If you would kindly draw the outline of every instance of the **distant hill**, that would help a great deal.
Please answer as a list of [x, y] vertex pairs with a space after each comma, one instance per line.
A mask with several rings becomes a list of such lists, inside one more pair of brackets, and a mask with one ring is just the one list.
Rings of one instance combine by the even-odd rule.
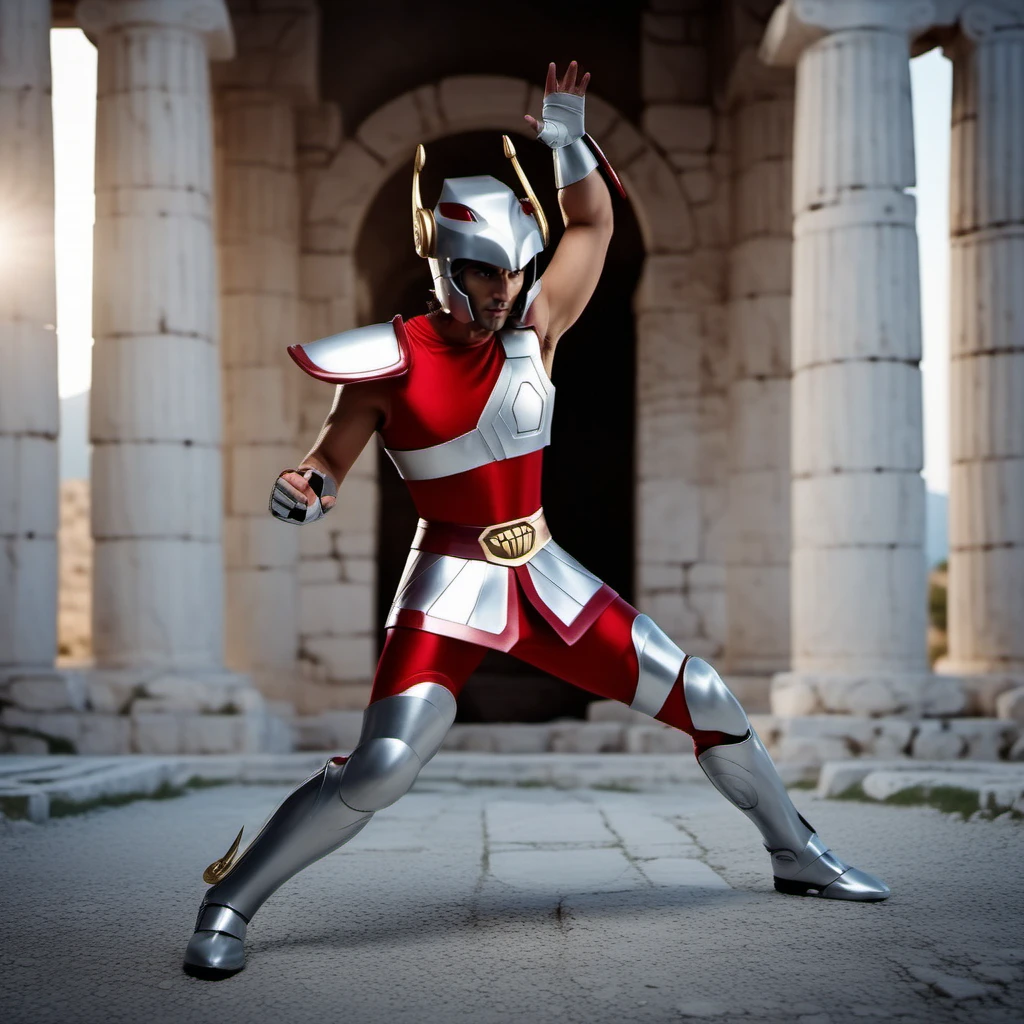
[[948, 558], [948, 495], [927, 491], [926, 496], [926, 537], [925, 546], [928, 567], [933, 567], [939, 562]]
[[86, 391], [60, 399], [60, 432], [59, 445], [60, 480], [87, 479], [89, 474], [88, 412], [90, 391]]

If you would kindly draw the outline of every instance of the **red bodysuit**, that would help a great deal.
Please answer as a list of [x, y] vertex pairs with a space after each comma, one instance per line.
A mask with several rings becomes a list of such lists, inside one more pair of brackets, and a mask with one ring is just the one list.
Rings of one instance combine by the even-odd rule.
[[[396, 694], [421, 681], [438, 681], [456, 696], [489, 647], [499, 649], [592, 693], [637, 706], [640, 670], [636, 624], [650, 621], [551, 541], [541, 551], [555, 570], [538, 576], [541, 553], [515, 567], [493, 566], [472, 553], [476, 534], [490, 525], [529, 518], [541, 508], [542, 437], [538, 426], [535, 450], [514, 457], [494, 458], [462, 471], [412, 479], [419, 472], [439, 472], [402, 463], [423, 452], [448, 458], [446, 446], [472, 447], [470, 435], [501, 396], [503, 370], [511, 352], [526, 352], [506, 345], [506, 331], [473, 345], [457, 346], [443, 342], [426, 317], [417, 317], [404, 326], [408, 371], [388, 381], [390, 409], [379, 433], [404, 477], [422, 522], [389, 618], [386, 642], [376, 671], [371, 702]], [[512, 377], [498, 419], [531, 430], [536, 407], [534, 395], [551, 384], [530, 377], [540, 363], [539, 347], [532, 331], [517, 331], [526, 336], [532, 362], [522, 380]], [[484, 630], [473, 625], [473, 616], [499, 577], [507, 578], [505, 619]], [[641, 707], [658, 719], [693, 734], [694, 729], [683, 700], [681, 684], [675, 682], [658, 710]], [[565, 587], [583, 586], [575, 605], [559, 617]], [[720, 734], [707, 732], [696, 737], [699, 749], [720, 742]], [[442, 608], [461, 604], [461, 615], [442, 615]], [[442, 563], [450, 568], [436, 583], [429, 582]], [[465, 529], [458, 534], [432, 524], [454, 524]], [[457, 589], [476, 586], [463, 601]], [[442, 543], [430, 545], [435, 529]], [[496, 574], [481, 584], [480, 573]]]

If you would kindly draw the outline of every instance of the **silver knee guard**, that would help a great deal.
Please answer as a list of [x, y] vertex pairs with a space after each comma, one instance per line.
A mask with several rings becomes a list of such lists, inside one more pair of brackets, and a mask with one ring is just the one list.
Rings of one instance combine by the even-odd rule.
[[343, 802], [353, 810], [376, 811], [393, 803], [410, 789], [420, 769], [437, 752], [455, 717], [456, 703], [451, 691], [437, 683], [423, 681], [398, 694], [369, 705], [365, 713], [359, 744], [346, 765], [339, 792]]
[[394, 802], [411, 787], [420, 768], [437, 752], [455, 716], [455, 699], [445, 687], [427, 681], [413, 686], [400, 694], [377, 702], [366, 709], [359, 743], [349, 759], [333, 759], [287, 797], [239, 859], [206, 894], [185, 957], [186, 970], [208, 976], [222, 976], [244, 967], [243, 942], [247, 923], [265, 900], [291, 876], [350, 840], [369, 821], [373, 812]]

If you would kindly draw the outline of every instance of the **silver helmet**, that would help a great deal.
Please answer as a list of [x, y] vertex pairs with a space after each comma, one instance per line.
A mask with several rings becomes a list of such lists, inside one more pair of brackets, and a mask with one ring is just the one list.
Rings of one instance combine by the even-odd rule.
[[414, 166], [412, 199], [414, 238], [417, 254], [428, 259], [437, 298], [445, 312], [463, 323], [475, 320], [470, 298], [460, 285], [460, 261], [482, 262], [513, 271], [527, 271], [527, 279], [510, 312], [510, 320], [522, 323], [541, 286], [536, 276], [534, 258], [548, 245], [549, 233], [546, 218], [516, 158], [509, 136], [503, 136], [506, 157], [510, 159], [528, 197], [520, 200], [508, 186], [490, 175], [445, 179], [440, 197], [433, 211], [424, 208], [420, 194], [419, 175], [425, 162], [425, 147], [418, 145]]

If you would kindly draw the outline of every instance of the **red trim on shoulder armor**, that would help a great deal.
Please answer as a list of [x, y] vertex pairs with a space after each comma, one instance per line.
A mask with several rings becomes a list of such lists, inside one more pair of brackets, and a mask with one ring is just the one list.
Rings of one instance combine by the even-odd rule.
[[293, 360], [303, 371], [317, 379], [331, 383], [340, 384], [402, 376], [409, 368], [409, 344], [404, 323], [400, 314], [396, 315], [391, 322], [397, 340], [399, 351], [399, 359], [391, 365], [375, 370], [363, 373], [351, 374], [332, 373], [319, 368], [309, 357], [301, 344], [287, 346], [287, 352]]
[[589, 134], [584, 134], [583, 138], [596, 157], [622, 198], [627, 199], [628, 197], [621, 181], [605, 155], [601, 149]]

